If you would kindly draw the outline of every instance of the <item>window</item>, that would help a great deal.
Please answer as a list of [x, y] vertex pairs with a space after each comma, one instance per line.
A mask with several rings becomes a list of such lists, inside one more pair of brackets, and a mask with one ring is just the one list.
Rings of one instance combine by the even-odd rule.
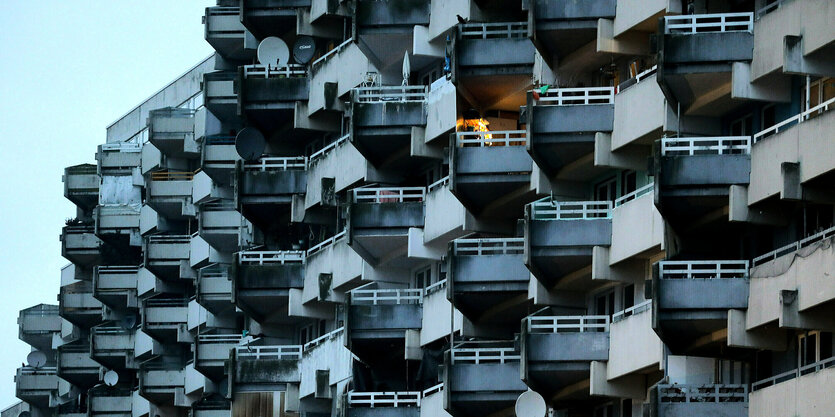
[[730, 132], [729, 132], [731, 136], [749, 136], [753, 134], [753, 114], [749, 114], [739, 119], [732, 121], [730, 125]]
[[762, 108], [761, 116], [761, 131], [769, 128], [776, 124], [776, 114], [775, 107], [772, 103]]
[[621, 403], [621, 411], [622, 409], [621, 416], [624, 417], [632, 417], [632, 399], [624, 399]]
[[419, 270], [415, 272], [413, 287], [419, 289], [424, 289], [428, 287], [434, 283], [433, 278], [432, 270], [431, 266]]
[[635, 296], [635, 288], [634, 284], [628, 284], [623, 289], [623, 311], [634, 306]]
[[595, 408], [594, 413], [594, 417], [615, 417], [614, 404], [610, 403], [608, 404], [602, 405]]
[[[808, 109], [806, 102], [806, 92], [805, 85], [801, 94], [801, 106], [800, 113], [815, 107], [835, 97], [835, 79], [831, 78], [823, 78], [813, 81], [809, 85]], [[815, 112], [814, 114], [810, 114], [809, 117], [814, 118], [822, 112]]]
[[596, 185], [594, 190], [595, 194], [595, 201], [610, 201], [614, 202], [617, 197], [617, 177], [612, 177], [608, 179], [601, 182]]
[[595, 296], [595, 315], [606, 315], [611, 316], [615, 311], [615, 306], [614, 291], [609, 291]]
[[637, 189], [637, 173], [631, 170], [627, 170], [622, 173], [621, 190], [621, 196], [631, 193]]

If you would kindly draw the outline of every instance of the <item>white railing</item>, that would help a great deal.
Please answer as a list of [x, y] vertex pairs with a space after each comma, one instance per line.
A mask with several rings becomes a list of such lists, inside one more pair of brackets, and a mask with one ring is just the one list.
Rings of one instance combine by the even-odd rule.
[[741, 154], [750, 154], [751, 146], [751, 136], [728, 136], [726, 137], [678, 137], [674, 138], [666, 137], [662, 138], [661, 143], [661, 156], [683, 156], [706, 155]]
[[609, 332], [610, 319], [608, 315], [590, 315], [588, 316], [531, 316], [527, 318], [527, 328], [530, 333], [562, 333]]
[[644, 195], [651, 193], [654, 189], [654, 183], [650, 183], [616, 199], [614, 203], [614, 208], [620, 207], [622, 205], [628, 202], [636, 199]]
[[312, 340], [309, 342], [303, 345], [303, 351], [306, 351], [321, 344], [344, 331], [344, 326], [337, 329]]
[[613, 206], [611, 201], [554, 201], [549, 197], [531, 203], [532, 218], [535, 220], [578, 220], [601, 219], [611, 218], [611, 214]]
[[583, 88], [550, 88], [544, 93], [540, 93], [540, 97], [536, 104], [540, 105], [554, 105], [558, 106], [577, 105], [614, 104], [615, 87], [585, 87]]
[[19, 375], [57, 375], [57, 367], [51, 366], [53, 367], [36, 367], [24, 366], [19, 368]]
[[756, 14], [756, 18], [759, 19], [765, 15], [774, 11], [780, 8], [787, 0], [777, 0], [757, 10]]
[[243, 68], [244, 78], [280, 78], [301, 77], [305, 77], [307, 73], [305, 66], [300, 64], [290, 64], [280, 67], [260, 65], [261, 64], [256, 64], [252, 65], [245, 65]]
[[422, 303], [424, 293], [424, 289], [368, 289], [358, 288], [350, 291], [351, 295], [351, 305], [370, 305], [393, 304], [399, 305], [402, 304], [417, 304]]
[[257, 162], [244, 164], [244, 170], [249, 171], [268, 171], [281, 170], [302, 169], [306, 169], [307, 165], [307, 158], [302, 156], [303, 157], [263, 157]]
[[528, 26], [527, 22], [505, 22], [501, 23], [471, 23], [459, 24], [458, 39], [487, 39], [510, 38], [522, 38], [528, 36]]
[[814, 113], [820, 114], [829, 110], [835, 103], [835, 98], [832, 98], [795, 116], [793, 116], [785, 120], [759, 132], [753, 136], [753, 143], [755, 144], [764, 138], [780, 132], [785, 127], [790, 127], [810, 119]]
[[431, 184], [427, 187], [427, 192], [430, 193], [440, 188], [449, 184], [450, 176], [448, 175]]
[[430, 395], [432, 395], [436, 393], [442, 392], [444, 388], [444, 383], [440, 383], [436, 385], [428, 388], [422, 391], [422, 397], [424, 398]]
[[148, 237], [148, 244], [190, 244], [192, 236], [190, 235], [153, 235]]
[[221, 211], [237, 211], [237, 205], [233, 201], [225, 200], [216, 200], [200, 204], [199, 207], [201, 212], [206, 212], [210, 211], [214, 212]]
[[453, 364], [458, 363], [472, 363], [476, 364], [489, 363], [499, 363], [518, 362], [521, 358], [521, 354], [512, 347], [456, 347], [451, 350], [451, 360]]
[[302, 354], [302, 345], [276, 345], [274, 346], [239, 346], [235, 347], [235, 353], [237, 358], [245, 360], [297, 360], [301, 358]]
[[117, 143], [107, 143], [101, 145], [101, 151], [120, 152], [141, 152], [142, 147], [142, 143], [122, 142]]
[[444, 279], [432, 284], [425, 288], [425, 295], [428, 295], [435, 292], [440, 290], [446, 287], [447, 283], [447, 279]]
[[364, 188], [360, 187], [352, 190], [353, 194], [353, 201], [356, 203], [375, 203], [373, 204], [386, 203], [423, 202], [425, 197], [426, 188], [422, 187], [373, 187]]
[[744, 402], [748, 402], [748, 387], [744, 384], [719, 384], [693, 385], [689, 384], [685, 385], [681, 384], [660, 384], [657, 386], [658, 392], [658, 401], [661, 403], [713, 403]]
[[366, 87], [358, 87], [354, 89], [356, 92], [356, 101], [359, 103], [399, 102], [422, 102], [426, 100], [427, 86], [414, 86], [404, 85], [402, 86], [388, 86]]
[[465, 132], [457, 132], [456, 137], [458, 146], [463, 147], [481, 147], [504, 146], [523, 146], [527, 145], [526, 130], [512, 130], [510, 131], [487, 131]]
[[333, 49], [311, 63], [311, 68], [315, 68], [318, 65], [329, 59], [343, 49], [348, 45], [353, 42], [353, 38], [350, 38], [345, 41]]
[[835, 236], [835, 227], [832, 227], [785, 246], [779, 248], [753, 259], [752, 266], [757, 266], [776, 259], [779, 257], [795, 252], [812, 244]]
[[94, 273], [99, 276], [105, 275], [118, 274], [136, 274], [139, 270], [139, 266], [94, 266]]
[[620, 321], [630, 316], [638, 314], [647, 311], [651, 308], [652, 304], [652, 300], [647, 300], [643, 302], [623, 310], [616, 313], [612, 317], [612, 322], [615, 323]]
[[241, 334], [203, 334], [198, 336], [198, 344], [237, 344], [241, 342], [242, 336]]
[[348, 403], [350, 407], [368, 407], [372, 408], [387, 407], [410, 407], [412, 406], [419, 407], [422, 395], [421, 391], [393, 392], [360, 392], [350, 391], [348, 394]]
[[754, 391], [799, 377], [808, 374], [832, 367], [835, 367], [835, 356], [789, 371], [752, 383], [751, 390]]
[[311, 154], [308, 161], [308, 165], [311, 165], [315, 161], [327, 154], [330, 150], [334, 149], [349, 140], [351, 134], [346, 134], [333, 142], [325, 146], [321, 149]]
[[692, 260], [688, 261], [663, 261], [659, 262], [659, 278], [664, 279], [715, 279], [738, 278], [747, 278], [749, 263], [747, 260]]
[[239, 253], [239, 265], [267, 265], [278, 264], [282, 265], [287, 264], [291, 264], [304, 263], [305, 259], [305, 251], [243, 251]]
[[747, 12], [745, 13], [727, 13], [711, 14], [689, 15], [665, 16], [665, 34], [689, 34], [713, 32], [736, 32], [740, 31], [753, 32], [753, 13]]
[[636, 81], [622, 88], [618, 87], [616, 93], [617, 94], [621, 93], [634, 85], [640, 84], [643, 81], [657, 73], [657, 65], [655, 65], [650, 68], [636, 75], [634, 78], [627, 80], [620, 84], [620, 86], [633, 79]]
[[456, 239], [453, 243], [453, 250], [455, 255], [473, 255], [477, 256], [488, 255], [517, 254], [522, 254], [524, 250], [524, 238], [470, 238], [466, 239]]
[[339, 233], [315, 245], [307, 250], [306, 255], [308, 257], [320, 251], [327, 246], [335, 243], [339, 239], [346, 235], [346, 230]]

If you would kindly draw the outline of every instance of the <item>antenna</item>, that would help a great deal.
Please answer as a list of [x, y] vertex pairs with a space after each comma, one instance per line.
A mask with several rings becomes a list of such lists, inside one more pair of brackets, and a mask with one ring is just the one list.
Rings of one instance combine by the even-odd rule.
[[307, 64], [312, 59], [315, 54], [316, 50], [315, 40], [309, 36], [300, 36], [293, 45], [293, 49], [292, 51], [295, 62], [299, 64]]
[[262, 40], [258, 46], [257, 53], [258, 62], [263, 65], [273, 68], [277, 68], [286, 66], [289, 64], [290, 52], [286, 43], [280, 38], [271, 36]]
[[545, 417], [547, 410], [546, 404], [544, 398], [538, 393], [529, 389], [528, 391], [524, 392], [517, 398], [515, 406], [515, 413], [517, 417]]
[[246, 127], [237, 134], [235, 141], [235, 147], [238, 154], [246, 161], [257, 161], [263, 153], [266, 147], [266, 140], [263, 134], [257, 129], [253, 127]]
[[103, 379], [103, 381], [107, 386], [111, 387], [115, 386], [118, 382], [119, 381], [119, 377], [118, 373], [113, 370], [109, 370], [104, 374]]
[[45, 365], [47, 361], [47, 357], [45, 353], [37, 350], [30, 352], [27, 356], [27, 362], [29, 367], [39, 368]]

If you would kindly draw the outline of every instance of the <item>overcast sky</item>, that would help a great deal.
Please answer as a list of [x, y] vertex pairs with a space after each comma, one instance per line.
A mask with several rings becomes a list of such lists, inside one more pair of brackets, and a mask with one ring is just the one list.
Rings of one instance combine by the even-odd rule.
[[0, 5], [0, 298], [0, 409], [16, 402], [13, 375], [31, 349], [18, 339], [17, 311], [41, 303], [57, 304], [61, 268], [69, 262], [61, 256], [59, 236], [65, 219], [75, 217], [75, 206], [63, 197], [62, 173], [64, 167], [81, 163], [95, 163], [96, 144], [105, 143], [105, 127], [210, 54], [213, 50], [205, 41], [201, 20], [205, 7], [213, 5], [213, 0], [111, 0], [79, 1], [57, 0], [1, 0]]

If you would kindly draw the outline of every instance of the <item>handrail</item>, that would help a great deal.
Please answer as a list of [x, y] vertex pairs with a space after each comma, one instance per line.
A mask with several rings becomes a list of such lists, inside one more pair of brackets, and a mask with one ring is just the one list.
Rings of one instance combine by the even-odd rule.
[[744, 12], [742, 13], [724, 13], [710, 14], [665, 16], [665, 34], [689, 34], [713, 32], [736, 32], [740, 31], [753, 32], [753, 12]]
[[528, 22], [502, 22], [500, 23], [469, 23], [459, 24], [458, 39], [492, 39], [515, 38], [523, 38], [528, 36]]
[[612, 317], [612, 322], [615, 323], [620, 321], [630, 316], [639, 314], [650, 309], [652, 305], [652, 300], [650, 299], [638, 304], [623, 310], [615, 313]]
[[526, 130], [510, 130], [508, 131], [490, 131], [456, 132], [456, 140], [459, 147], [482, 147], [505, 146], [525, 146], [527, 143]]
[[[631, 87], [635, 85], [639, 84], [647, 78], [657, 73], [657, 65], [655, 65], [650, 68], [638, 74], [634, 78], [628, 79], [618, 85], [617, 89], [616, 94], [619, 94]], [[622, 88], [619, 86], [628, 82], [633, 79], [636, 81]]]
[[[581, 88], [549, 88], [544, 93], [540, 92], [536, 105], [554, 105], [558, 106], [577, 105], [614, 104], [615, 87], [583, 87]], [[535, 92], [540, 90], [531, 90]]]
[[406, 304], [419, 304], [423, 302], [424, 289], [398, 289], [394, 288], [388, 289], [370, 289], [358, 288], [350, 291], [351, 295], [351, 305], [370, 305], [393, 304], [397, 305]]
[[37, 306], [31, 307], [20, 311], [19, 314], [21, 316], [40, 317], [51, 316], [57, 316], [59, 312], [59, 306], [57, 305], [42, 304]]
[[531, 203], [531, 212], [533, 220], [581, 220], [604, 219], [611, 218], [613, 206], [612, 201], [553, 201], [549, 196], [540, 200]]
[[71, 175], [95, 175], [99, 172], [97, 166], [90, 164], [83, 165], [70, 167], [65, 168], [66, 174]]
[[242, 335], [238, 333], [234, 334], [204, 334], [198, 335], [198, 340], [199, 344], [238, 344], [242, 340]]
[[431, 184], [427, 187], [427, 193], [430, 193], [440, 188], [449, 184], [450, 176], [448, 175]]
[[168, 171], [157, 171], [151, 173], [151, 181], [191, 181], [195, 175], [200, 170], [192, 172]]
[[386, 203], [423, 202], [426, 192], [426, 187], [360, 187], [352, 189], [353, 199], [354, 203], [375, 203], [373, 204]]
[[358, 87], [354, 89], [356, 102], [361, 103], [400, 102], [421, 102], [425, 101], [427, 93], [427, 86], [415, 86], [403, 85], [401, 86], [388, 86], [366, 87]]
[[724, 137], [663, 137], [661, 140], [661, 156], [683, 156], [706, 155], [741, 154], [750, 154], [751, 148], [751, 136], [728, 136]]
[[428, 286], [424, 289], [424, 294], [425, 296], [435, 292], [441, 289], [446, 287], [447, 283], [447, 279], [444, 279]]
[[237, 211], [237, 205], [233, 201], [227, 200], [216, 200], [214, 201], [207, 202], [199, 205], [201, 213], [202, 212], [233, 211]]
[[329, 59], [340, 51], [346, 46], [353, 41], [353, 36], [342, 43], [326, 53], [319, 58], [312, 62], [311, 68], [314, 68], [321, 63]]
[[756, 18], [759, 19], [765, 15], [774, 11], [780, 8], [787, 0], [777, 0], [757, 10], [756, 14]]
[[17, 369], [20, 375], [43, 375], [48, 376], [57, 374], [57, 367], [53, 366], [49, 367], [39, 367], [39, 368], [28, 366], [24, 366]]
[[144, 300], [144, 307], [156, 307], [163, 308], [174, 307], [179, 308], [188, 306], [189, 300], [184, 298], [152, 298]]
[[829, 358], [782, 373], [756, 382], [752, 383], [751, 390], [754, 391], [783, 382], [814, 372], [817, 372], [825, 368], [835, 367], [835, 356]]
[[190, 244], [192, 236], [190, 235], [152, 235], [148, 237], [148, 243], [163, 244]]
[[444, 387], [444, 383], [442, 381], [441, 383], [423, 390], [422, 393], [422, 397], [424, 398], [430, 395], [443, 391]]
[[132, 153], [141, 152], [142, 144], [138, 143], [128, 142], [118, 142], [116, 143], [107, 143], [100, 145], [102, 151], [119, 152], [128, 152]]
[[835, 236], [835, 226], [812, 235], [793, 243], [789, 244], [757, 257], [753, 259], [752, 266], [757, 266], [769, 261], [776, 260], [777, 258], [797, 251], [819, 241]]
[[303, 345], [303, 351], [306, 351], [321, 344], [325, 341], [334, 336], [344, 331], [344, 326], [318, 337]]
[[243, 265], [264, 265], [281, 264], [279, 265], [289, 264], [304, 263], [305, 259], [305, 251], [294, 251], [243, 251], [239, 252], [238, 264]]
[[531, 316], [527, 317], [527, 328], [530, 333], [564, 333], [605, 332], [609, 332], [610, 317], [607, 315], [578, 315], [574, 316]]
[[348, 403], [350, 407], [369, 407], [371, 408], [386, 407], [420, 406], [422, 391], [390, 392], [360, 392], [350, 391], [348, 394]]
[[516, 362], [521, 360], [521, 356], [519, 352], [512, 347], [456, 347], [451, 350], [451, 360], [453, 364], [458, 363], [473, 363], [477, 364], [486, 363], [501, 363]]
[[662, 403], [676, 402], [677, 403], [709, 403], [748, 402], [748, 388], [746, 384], [707, 384], [703, 385], [689, 384], [657, 384], [658, 396], [658, 401]]
[[298, 157], [261, 157], [258, 162], [244, 164], [244, 171], [266, 171], [281, 170], [302, 169], [306, 169], [307, 165], [307, 158], [303, 156]]
[[646, 185], [635, 190], [620, 197], [615, 200], [614, 204], [614, 208], [617, 208], [624, 204], [628, 202], [636, 199], [653, 191], [654, 191], [654, 182]]
[[326, 154], [331, 150], [335, 148], [349, 140], [351, 134], [346, 134], [315, 152], [311, 154], [308, 160], [308, 165], [312, 165], [314, 161], [316, 161], [322, 157]]
[[487, 255], [514, 254], [522, 254], [524, 250], [524, 238], [469, 238], [465, 239], [457, 239], [453, 241], [453, 253], [456, 255], [474, 255], [478, 256]]
[[766, 137], [779, 132], [781, 128], [787, 125], [791, 125], [798, 124], [810, 119], [813, 113], [822, 113], [828, 111], [830, 107], [835, 103], [835, 98], [832, 98], [795, 116], [793, 116], [783, 121], [761, 131], [757, 133], [753, 136], [753, 143], [755, 144]]
[[690, 260], [688, 261], [663, 261], [659, 262], [659, 279], [720, 279], [747, 278], [749, 263], [747, 260]]
[[307, 76], [307, 71], [304, 65], [298, 64], [289, 64], [278, 67], [270, 65], [252, 64], [243, 66], [243, 74], [244, 78], [289, 78], [293, 77], [302, 78]]
[[320, 251], [325, 247], [329, 245], [333, 244], [339, 239], [346, 235], [347, 231], [343, 231], [315, 245], [307, 250], [306, 255], [308, 257]]
[[211, 136], [206, 136], [205, 141], [205, 145], [235, 145], [236, 136], [224, 135], [209, 135]]
[[268, 345], [264, 346], [239, 346], [235, 347], [236, 357], [241, 359], [248, 360], [274, 359], [275, 360], [296, 360], [301, 359], [303, 346], [299, 345]]

